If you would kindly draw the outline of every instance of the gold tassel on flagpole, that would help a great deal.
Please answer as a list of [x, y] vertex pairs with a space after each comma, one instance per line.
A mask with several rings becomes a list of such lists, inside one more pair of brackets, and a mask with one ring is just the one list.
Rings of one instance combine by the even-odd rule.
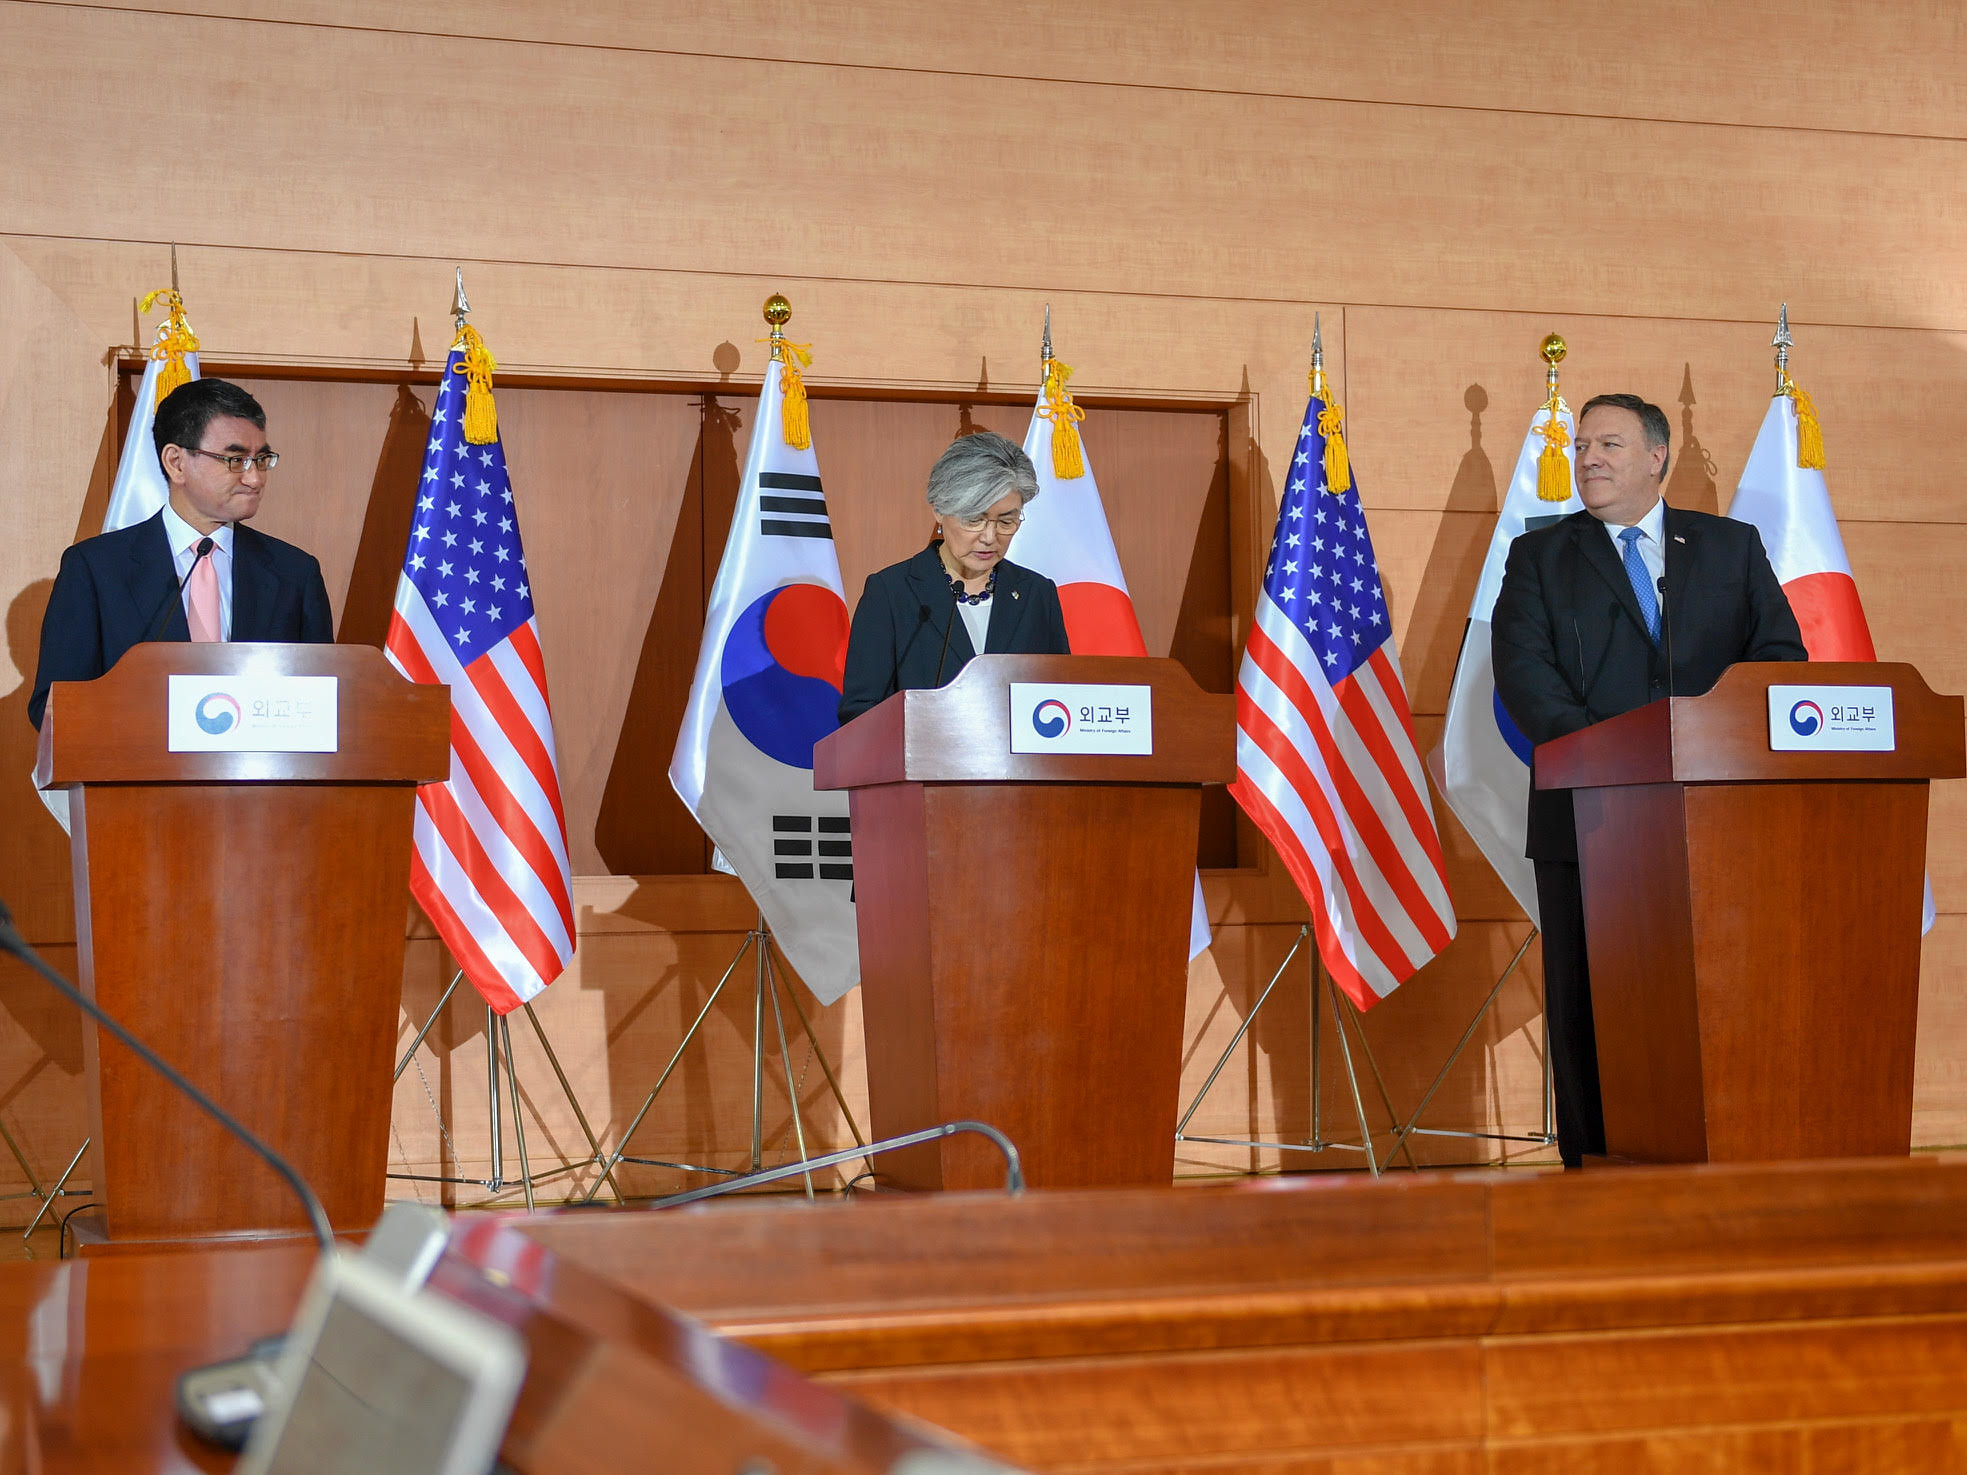
[[1553, 333], [1544, 338], [1539, 350], [1547, 363], [1547, 384], [1548, 396], [1545, 406], [1549, 417], [1541, 431], [1545, 444], [1538, 461], [1538, 496], [1541, 501], [1559, 503], [1569, 499], [1572, 493], [1571, 467], [1567, 453], [1569, 436], [1559, 415], [1562, 407], [1557, 366], [1567, 354], [1566, 344], [1560, 335]]
[[465, 348], [464, 361], [454, 370], [467, 378], [463, 427], [466, 443], [479, 445], [490, 444], [498, 438], [496, 409], [492, 391], [492, 375], [498, 367], [477, 330], [467, 323], [460, 321], [458, 335], [451, 346]]
[[791, 317], [790, 303], [782, 295], [776, 293], [765, 302], [763, 314], [771, 329], [769, 342], [771, 359], [782, 364], [782, 435], [786, 445], [803, 450], [811, 447], [809, 402], [801, 371], [812, 363], [811, 345], [793, 342], [785, 336], [784, 327]]
[[1820, 423], [1810, 395], [1791, 379], [1785, 370], [1781, 392], [1791, 398], [1796, 408], [1798, 423], [1798, 468], [1823, 470], [1826, 464], [1824, 443]]
[[1055, 475], [1061, 479], [1073, 479], [1084, 475], [1085, 469], [1077, 423], [1085, 418], [1085, 411], [1073, 402], [1066, 388], [1066, 381], [1074, 370], [1056, 358], [1046, 358], [1045, 363], [1044, 393], [1046, 402], [1036, 413], [1052, 422], [1052, 456]]
[[187, 355], [199, 351], [200, 343], [189, 326], [181, 296], [174, 287], [151, 292], [140, 300], [139, 313], [148, 313], [160, 298], [164, 299], [168, 314], [167, 320], [158, 326], [155, 345], [149, 356], [164, 364], [158, 375], [156, 396], [159, 403], [177, 388], [190, 381], [191, 375], [185, 360]]
[[1344, 409], [1333, 400], [1323, 368], [1315, 365], [1310, 373], [1310, 394], [1320, 400], [1322, 407], [1317, 427], [1324, 440], [1324, 465], [1327, 490], [1336, 495], [1345, 493], [1351, 486], [1349, 455], [1343, 436]]

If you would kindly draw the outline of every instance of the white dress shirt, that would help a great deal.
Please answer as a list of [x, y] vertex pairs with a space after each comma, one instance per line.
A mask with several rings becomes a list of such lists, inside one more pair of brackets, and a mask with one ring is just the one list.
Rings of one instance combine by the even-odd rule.
[[[182, 587], [181, 598], [189, 616], [189, 586], [186, 582], [196, 556], [196, 547], [205, 536], [181, 518], [167, 501], [162, 513], [164, 527], [171, 547], [176, 576]], [[232, 637], [232, 556], [234, 529], [233, 524], [222, 524], [210, 535], [215, 547], [210, 555], [219, 588], [222, 639], [229, 641]]]
[[[1638, 551], [1655, 589], [1655, 599], [1663, 611], [1665, 600], [1659, 584], [1665, 573], [1665, 552], [1663, 542], [1663, 524], [1664, 500], [1659, 498], [1636, 525], [1642, 534], [1637, 541]], [[1612, 541], [1616, 558], [1623, 564], [1625, 548], [1619, 537], [1627, 525], [1608, 524], [1603, 524]]]

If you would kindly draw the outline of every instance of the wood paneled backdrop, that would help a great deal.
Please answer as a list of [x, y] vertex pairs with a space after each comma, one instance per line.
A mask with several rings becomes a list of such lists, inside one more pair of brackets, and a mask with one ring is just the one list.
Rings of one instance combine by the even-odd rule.
[[[1967, 690], [1961, 583], [1967, 512], [1953, 463], [1967, 387], [1967, 34], [1954, 4], [1648, 0], [1561, 32], [1545, 4], [1258, 5], [1227, 15], [1170, 3], [1009, 1], [990, 16], [919, 3], [528, 6], [515, 0], [462, 0], [423, 21], [386, 0], [199, 0], [0, 4], [0, 468], [10, 534], [0, 549], [9, 666], [0, 667], [0, 892], [57, 964], [74, 965], [65, 845], [27, 788], [33, 736], [23, 716], [42, 609], [62, 547], [99, 526], [116, 448], [117, 356], [146, 336], [133, 299], [168, 280], [168, 241], [208, 360], [265, 386], [284, 465], [261, 523], [321, 551], [345, 639], [374, 640], [404, 533], [393, 489], [414, 469], [426, 374], [447, 343], [452, 265], [464, 265], [477, 320], [508, 376], [501, 404], [556, 692], [563, 773], [590, 805], [573, 841], [581, 951], [539, 1009], [592, 1115], [619, 1129], [734, 950], [752, 913], [734, 882], [687, 873], [702, 844], [663, 797], [673, 672], [689, 664], [707, 578], [700, 551], [743, 439], [699, 434], [704, 416], [743, 421], [763, 365], [759, 301], [783, 289], [814, 352], [815, 430], [852, 585], [919, 532], [905, 499], [957, 408], [1017, 435], [1035, 382], [1042, 305], [1091, 412], [1086, 434], [1154, 651], [1227, 614], [1180, 608], [1200, 528], [1218, 526], [1241, 610], [1301, 413], [1313, 312], [1322, 318], [1424, 743], [1432, 745], [1500, 486], [1542, 390], [1537, 340], [1562, 331], [1568, 395], [1634, 388], [1670, 409], [1675, 501], [1724, 508], [1767, 403], [1774, 308], [1791, 303], [1798, 374], [1823, 413], [1834, 497], [1882, 658], [1915, 661], [1939, 691]], [[1410, 1108], [1528, 926], [1449, 820], [1458, 941], [1368, 1021], [1394, 1103]], [[1926, 942], [1915, 1140], [1967, 1142], [1964, 794], [1937, 788], [1930, 860], [1941, 922]], [[78, 1025], [22, 973], [0, 968], [0, 1113], [45, 1179], [83, 1136]], [[1302, 904], [1258, 864], [1205, 878], [1218, 941], [1191, 974], [1191, 1091], [1289, 945]], [[650, 1155], [735, 1166], [749, 1142], [748, 992], [722, 1006], [637, 1144]], [[1310, 1122], [1303, 974], [1273, 1001], [1194, 1126], [1215, 1135], [1304, 1134]], [[1432, 1124], [1530, 1132], [1539, 1122], [1534, 950], [1434, 1106]], [[425, 1172], [446, 1157], [426, 1087], [471, 1172], [485, 1161], [483, 1016], [456, 1009], [398, 1088], [396, 1164]], [[1195, 457], [1192, 518], [1131, 515], [1142, 445]], [[568, 1147], [575, 1129], [522, 1025], [520, 1065], [535, 1161]], [[415, 923], [405, 978], [405, 1040], [449, 975], [440, 947]], [[859, 1099], [858, 1003], [851, 995], [817, 1024]], [[802, 1046], [793, 1065], [822, 1143], [845, 1139]], [[767, 1083], [768, 1157], [785, 1153], [785, 1092]], [[1182, 1172], [1249, 1164], [1250, 1155], [1195, 1149]], [[1489, 1150], [1434, 1138], [1437, 1162]], [[654, 1192], [681, 1180], [650, 1168], [630, 1186]]]

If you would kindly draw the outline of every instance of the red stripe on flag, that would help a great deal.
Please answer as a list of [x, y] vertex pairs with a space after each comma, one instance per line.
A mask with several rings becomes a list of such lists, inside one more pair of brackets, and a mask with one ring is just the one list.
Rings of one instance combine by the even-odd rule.
[[[1408, 959], [1361, 885], [1341, 829], [1339, 817], [1334, 814], [1316, 777], [1289, 738], [1252, 699], [1238, 690], [1238, 727], [1271, 758], [1310, 816], [1347, 895], [1361, 936], [1389, 974], [1401, 980], [1412, 969]], [[1253, 630], [1250, 646], [1254, 648], [1262, 634], [1261, 630]], [[1330, 752], [1323, 752], [1328, 769], [1333, 766]]]
[[1254, 781], [1241, 768], [1228, 789], [1275, 847], [1290, 874], [1310, 904], [1311, 920], [1326, 969], [1362, 1012], [1380, 999], [1345, 955], [1328, 915], [1322, 882], [1296, 832]]
[[571, 902], [559, 862], [531, 817], [479, 746], [460, 715], [454, 709], [452, 725], [452, 748], [481, 800], [506, 839], [528, 864], [552, 898], [570, 939], [575, 933]]
[[413, 854], [411, 880], [413, 896], [437, 929], [445, 945], [468, 979], [497, 1014], [505, 1015], [525, 1002], [510, 989], [434, 879], [420, 854]]
[[1873, 662], [1877, 658], [1855, 582], [1850, 575], [1839, 572], [1819, 572], [1791, 580], [1782, 586], [1799, 624], [1808, 656], [1813, 661]]
[[503, 930], [526, 959], [543, 984], [550, 984], [564, 968], [557, 949], [544, 933], [531, 912], [507, 884], [463, 814], [448, 784], [429, 784], [418, 787], [419, 800], [488, 909], [496, 915]]
[[[1451, 940], [1431, 903], [1423, 895], [1376, 807], [1370, 802], [1341, 754], [1306, 678], [1257, 623], [1252, 629], [1245, 653], [1286, 696], [1310, 729], [1337, 794], [1340, 806], [1410, 919], [1437, 952]], [[1356, 715], [1347, 711], [1362, 739], [1378, 727], [1378, 718], [1367, 709], [1363, 726]], [[1287, 775], [1302, 797], [1310, 795], [1305, 783], [1287, 769]], [[1343, 688], [1351, 683], [1343, 679], [1336, 690], [1342, 711], [1346, 710]], [[1359, 895], [1357, 884], [1348, 881], [1348, 889]], [[1389, 971], [1399, 975], [1400, 967], [1390, 965]]]
[[[1412, 780], [1371, 703], [1356, 679], [1347, 679], [1337, 689], [1341, 707], [1346, 711], [1398, 805], [1409, 829], [1430, 860], [1445, 889], [1447, 881], [1444, 862], [1431, 812]], [[1418, 752], [1405, 695], [1381, 648], [1366, 663], [1378, 679], [1383, 697], [1408, 739], [1410, 751]], [[1445, 933], [1434, 943], [1438, 952], [1451, 940]]]
[[[465, 673], [515, 752], [546, 796], [559, 825], [563, 847], [565, 843], [566, 826], [553, 755], [547, 752], [539, 733], [511, 693], [494, 663], [484, 655], [464, 666]], [[513, 644], [518, 650], [515, 630]]]

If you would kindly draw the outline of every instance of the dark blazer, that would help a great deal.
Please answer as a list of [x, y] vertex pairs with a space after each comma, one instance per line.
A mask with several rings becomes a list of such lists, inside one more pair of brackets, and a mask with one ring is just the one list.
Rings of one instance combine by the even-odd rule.
[[[1514, 540], [1492, 618], [1492, 657], [1498, 694], [1511, 718], [1532, 744], [1540, 744], [1668, 696], [1707, 692], [1729, 666], [1741, 661], [1802, 661], [1808, 659], [1796, 620], [1752, 524], [1667, 506], [1663, 519], [1666, 597], [1661, 647], [1653, 645], [1619, 554], [1603, 525], [1586, 510]], [[1532, 783], [1526, 855], [1539, 860], [1576, 860], [1576, 842], [1570, 791], [1537, 791]], [[1663, 647], [1672, 648], [1671, 693]]]
[[[869, 577], [853, 617], [838, 715], [843, 724], [901, 690], [947, 685], [976, 653], [966, 625], [957, 612], [935, 541], [926, 549]], [[1049, 579], [1007, 560], [998, 565], [985, 653], [1070, 654], [1057, 588]]]
[[[178, 581], [161, 512], [141, 523], [84, 540], [65, 550], [43, 621], [38, 666], [27, 715], [36, 728], [40, 727], [50, 685], [56, 681], [92, 681], [114, 666], [130, 647], [146, 640], [189, 641], [189, 632], [181, 598], [173, 597]], [[236, 641], [330, 643], [333, 639], [332, 617], [319, 563], [300, 548], [235, 524], [232, 560], [232, 638]]]

